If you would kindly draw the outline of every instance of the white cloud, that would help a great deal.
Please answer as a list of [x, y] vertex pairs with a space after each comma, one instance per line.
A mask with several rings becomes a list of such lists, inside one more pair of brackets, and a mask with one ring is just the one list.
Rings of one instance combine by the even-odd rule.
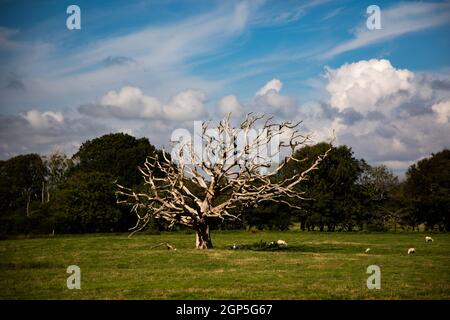
[[[247, 102], [242, 102], [234, 95], [224, 96], [216, 102], [214, 114], [222, 116], [230, 111], [241, 118], [245, 112], [264, 113], [275, 116], [276, 120], [304, 121], [301, 133], [313, 133], [314, 142], [329, 141], [334, 130], [337, 137], [336, 144], [347, 144], [354, 150], [357, 157], [363, 157], [371, 163], [384, 163], [392, 165], [399, 173], [413, 161], [449, 146], [450, 91], [446, 88], [447, 78], [440, 76], [441, 86], [431, 85], [437, 80], [433, 75], [415, 74], [409, 70], [396, 69], [388, 60], [374, 60], [345, 64], [336, 69], [327, 69], [325, 86], [329, 95], [329, 101], [311, 101], [300, 105], [293, 97], [280, 94], [283, 84], [279, 79], [272, 79], [259, 89], [255, 96]], [[197, 89], [189, 89], [178, 92], [165, 102], [136, 87], [127, 86], [117, 90], [109, 91], [98, 99], [95, 104], [81, 106], [78, 113], [60, 113], [52, 111], [41, 112], [32, 110], [15, 117], [0, 117], [0, 157], [5, 158], [18, 153], [33, 152], [46, 152], [54, 146], [69, 146], [66, 150], [73, 150], [85, 139], [111, 132], [128, 132], [138, 136], [145, 136], [158, 146], [166, 145], [172, 131], [181, 126], [190, 129], [193, 123], [189, 120], [205, 119], [207, 93]]]
[[240, 117], [242, 116], [244, 111], [243, 107], [235, 95], [229, 95], [220, 99], [216, 106], [217, 108], [217, 112], [219, 116], [225, 116], [229, 113], [231, 113], [232, 117]]
[[269, 81], [257, 91], [254, 98], [250, 102], [243, 104], [233, 95], [229, 95], [221, 98], [216, 105], [216, 115], [223, 116], [231, 112], [233, 117], [241, 117], [246, 112], [264, 113], [268, 115], [276, 115], [283, 116], [295, 114], [298, 106], [294, 98], [280, 94], [283, 84], [279, 79], [273, 79]]
[[32, 127], [37, 128], [48, 128], [56, 124], [62, 124], [64, 121], [64, 115], [60, 112], [54, 112], [50, 111], [42, 112], [35, 110], [31, 110], [26, 112], [21, 114], [21, 115]]
[[411, 71], [404, 69], [395, 69], [388, 60], [371, 59], [343, 65], [337, 69], [327, 68], [325, 76], [328, 81], [326, 88], [330, 96], [330, 105], [342, 111], [347, 108], [353, 108], [357, 111], [366, 114], [371, 111], [388, 112], [402, 103], [418, 94], [421, 98], [429, 96], [430, 92], [428, 86], [424, 85], [418, 86], [414, 81], [416, 76]]
[[337, 138], [336, 143], [349, 145], [355, 152], [356, 157], [363, 157], [372, 164], [385, 163], [401, 175], [408, 166], [419, 159], [450, 146], [449, 134], [450, 130], [450, 91], [447, 86], [447, 78], [440, 78], [438, 86], [434, 75], [429, 73], [414, 73], [409, 70], [396, 69], [388, 60], [374, 60], [364, 60], [349, 64], [345, 64], [336, 69], [328, 69], [325, 78], [328, 82], [325, 86], [329, 94], [327, 103], [310, 102], [300, 106], [298, 115], [313, 133], [317, 141], [327, 138], [326, 132], [334, 130]]
[[110, 110], [111, 114], [121, 118], [141, 118], [145, 119], [160, 118], [162, 115], [162, 104], [154, 97], [144, 95], [142, 91], [139, 88], [127, 86], [117, 91], [110, 91], [100, 99], [99, 104], [102, 107]]
[[444, 3], [408, 2], [410, 3], [403, 3], [387, 8], [381, 8], [381, 24], [382, 28], [378, 30], [369, 30], [366, 26], [366, 22], [364, 18], [361, 25], [357, 30], [354, 38], [336, 46], [321, 56], [323, 58], [331, 58], [342, 53], [357, 49], [403, 35], [409, 33], [423, 30], [445, 24], [450, 23], [450, 3]]
[[[193, 64], [199, 65], [212, 56], [226, 54], [233, 51], [227, 44], [241, 35], [247, 29], [249, 20], [262, 3], [251, 1], [221, 2], [200, 13], [193, 12], [184, 18], [167, 21], [152, 21], [135, 29], [107, 35], [98, 39], [78, 43], [68, 49], [61, 44], [66, 37], [72, 38], [65, 32], [54, 32], [55, 37], [45, 35], [25, 42], [26, 47], [21, 46], [11, 53], [10, 63], [0, 66], [0, 83], [4, 75], [13, 71], [18, 74], [24, 74], [28, 91], [24, 94], [11, 96], [7, 102], [8, 111], [28, 105], [67, 105], [77, 107], [70, 103], [80, 103], [85, 104], [95, 99], [100, 92], [106, 92], [112, 88], [120, 88], [126, 85], [137, 87], [162, 101], [187, 88], [199, 88], [213, 93], [223, 87], [226, 81], [223, 77], [219, 79], [206, 78], [192, 71]], [[12, 38], [17, 31], [0, 27], [0, 50]], [[0, 95], [5, 98], [7, 91], [0, 85]], [[42, 43], [42, 37], [46, 42]]]
[[436, 115], [437, 120], [436, 121], [441, 124], [444, 124], [449, 122], [450, 116], [450, 100], [446, 100], [448, 101], [443, 101], [433, 105], [432, 108]]
[[94, 137], [101, 133], [108, 133], [109, 130], [101, 123], [75, 113], [65, 113], [50, 111], [42, 112], [35, 110], [31, 110], [15, 116], [0, 116], [0, 158], [3, 159], [21, 154], [34, 152], [45, 154], [53, 150], [58, 149], [69, 154], [74, 153], [81, 143], [87, 139]]
[[190, 120], [199, 119], [205, 113], [203, 105], [207, 98], [206, 93], [201, 90], [196, 90], [190, 89], [181, 92], [176, 95], [172, 97], [168, 104], [164, 106], [164, 111], [167, 117], [167, 118], [175, 120]]
[[266, 95], [268, 92], [273, 91], [277, 93], [278, 93], [281, 91], [282, 87], [282, 82], [278, 79], [274, 78], [266, 83], [263, 87], [258, 90], [255, 95], [257, 97]]
[[100, 118], [107, 117], [125, 120], [153, 120], [157, 119], [168, 120], [186, 120], [197, 119], [205, 113], [203, 105], [207, 98], [206, 93], [201, 90], [188, 89], [180, 92], [171, 98], [169, 102], [165, 105], [156, 98], [151, 96], [145, 95], [140, 88], [126, 86], [117, 91], [110, 91], [99, 99], [97, 103], [84, 105], [80, 106], [78, 109], [81, 113]]
[[279, 79], [272, 79], [256, 92], [254, 101], [251, 103], [251, 107], [259, 112], [262, 112], [266, 114], [273, 114], [287, 116], [294, 114], [297, 110], [297, 104], [294, 98], [286, 96], [280, 94], [283, 84]]
[[264, 95], [259, 97], [255, 100], [255, 104], [259, 106], [258, 109], [269, 114], [283, 113], [285, 115], [291, 114], [296, 111], [297, 106], [296, 102], [293, 98], [288, 96], [284, 96], [280, 94], [274, 90], [270, 90]]

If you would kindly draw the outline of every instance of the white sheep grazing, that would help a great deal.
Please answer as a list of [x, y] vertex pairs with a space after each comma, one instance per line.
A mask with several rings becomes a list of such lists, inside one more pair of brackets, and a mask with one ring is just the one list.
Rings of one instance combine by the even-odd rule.
[[408, 251], [408, 255], [415, 253], [415, 248], [409, 248]]
[[277, 240], [276, 244], [280, 247], [287, 247], [287, 243], [283, 240]]
[[365, 251], [366, 255], [367, 254], [369, 253], [371, 249], [369, 248], [368, 247]]
[[426, 236], [425, 238], [426, 242], [433, 242], [434, 241], [432, 237]]

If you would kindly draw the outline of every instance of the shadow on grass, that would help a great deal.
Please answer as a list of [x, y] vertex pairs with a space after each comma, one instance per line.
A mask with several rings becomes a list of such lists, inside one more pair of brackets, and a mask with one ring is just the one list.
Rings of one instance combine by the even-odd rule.
[[263, 241], [259, 241], [252, 244], [248, 244], [234, 245], [228, 247], [228, 249], [233, 250], [239, 250], [262, 251], [276, 251], [295, 252], [318, 253], [323, 253], [340, 252], [338, 251], [347, 252], [359, 252], [358, 248], [353, 248], [331, 244], [319, 244], [315, 245], [309, 244], [299, 244], [289, 245], [285, 247], [279, 246], [275, 243], [272, 242], [268, 243]]
[[0, 263], [0, 270], [11, 270], [32, 269], [42, 269], [61, 268], [65, 268], [64, 264], [49, 262], [18, 262], [14, 263], [10, 262], [11, 263]]

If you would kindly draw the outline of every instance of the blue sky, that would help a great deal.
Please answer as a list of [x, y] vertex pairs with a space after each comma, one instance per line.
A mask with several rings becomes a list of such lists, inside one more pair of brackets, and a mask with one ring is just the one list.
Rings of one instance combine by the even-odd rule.
[[[17, 1], [1, 0], [0, 8], [0, 158], [6, 158], [25, 152], [45, 153], [57, 149], [72, 153], [83, 140], [108, 132], [123, 131], [148, 138], [155, 144], [164, 146], [174, 128], [192, 126], [191, 121], [219, 117], [223, 110], [232, 110], [239, 115], [251, 110], [272, 113], [281, 118], [303, 118], [307, 129], [316, 133], [318, 140], [328, 138], [330, 129], [335, 129], [339, 143], [350, 144], [358, 157], [363, 157], [375, 164], [385, 163], [400, 174], [414, 161], [449, 146], [450, 84], [450, 2], [446, 1], [262, 1]], [[81, 30], [68, 30], [66, 8], [73, 3], [81, 8]], [[381, 30], [368, 30], [366, 8], [373, 3], [381, 8]], [[255, 93], [266, 85], [263, 95]]]

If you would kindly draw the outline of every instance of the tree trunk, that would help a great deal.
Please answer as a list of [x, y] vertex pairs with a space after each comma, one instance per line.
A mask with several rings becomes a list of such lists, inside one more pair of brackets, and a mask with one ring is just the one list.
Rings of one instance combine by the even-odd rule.
[[301, 231], [305, 231], [306, 227], [305, 229], [305, 222], [304, 221], [300, 221], [300, 229]]
[[209, 227], [207, 223], [203, 222], [196, 225], [196, 248], [199, 249], [212, 249], [213, 247], [211, 239]]
[[42, 184], [41, 197], [41, 203], [45, 203], [44, 202], [45, 183], [43, 180]]
[[26, 214], [27, 217], [29, 217], [30, 213], [30, 206], [31, 198], [31, 194], [28, 194], [27, 199]]

